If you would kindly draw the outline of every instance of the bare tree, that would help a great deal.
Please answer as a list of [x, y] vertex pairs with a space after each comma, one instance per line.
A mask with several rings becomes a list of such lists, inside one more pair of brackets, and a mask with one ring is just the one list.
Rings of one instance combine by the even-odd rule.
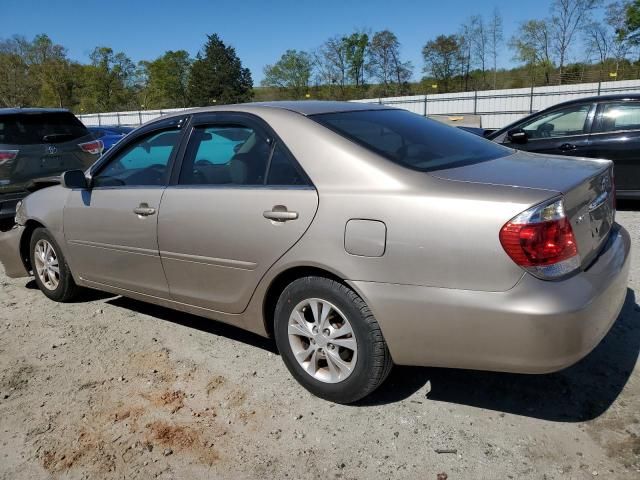
[[551, 8], [552, 16], [550, 23], [550, 28], [553, 48], [558, 58], [560, 84], [562, 81], [562, 73], [570, 50], [578, 33], [590, 20], [590, 12], [601, 4], [601, 0], [554, 0]]
[[496, 89], [497, 79], [497, 60], [499, 52], [503, 42], [503, 21], [497, 6], [493, 11], [492, 15], [489, 20], [487, 28], [488, 28], [488, 34], [489, 44], [488, 46], [490, 55], [492, 60], [493, 72], [493, 89]]
[[483, 87], [486, 83], [486, 72], [489, 50], [489, 33], [484, 21], [483, 17], [479, 15], [476, 15], [470, 18], [469, 27], [472, 56], [481, 72], [482, 75]]
[[381, 84], [383, 94], [387, 95], [392, 88], [396, 93], [402, 93], [403, 87], [411, 77], [413, 68], [410, 62], [402, 62], [400, 54], [400, 44], [395, 34], [388, 30], [383, 30], [374, 34], [371, 40], [368, 55], [368, 66], [369, 74]]
[[424, 72], [431, 75], [441, 84], [441, 89], [446, 92], [450, 90], [452, 78], [459, 74], [461, 62], [461, 46], [459, 37], [455, 35], [440, 35], [435, 39], [427, 42], [422, 51], [423, 56], [425, 63]]

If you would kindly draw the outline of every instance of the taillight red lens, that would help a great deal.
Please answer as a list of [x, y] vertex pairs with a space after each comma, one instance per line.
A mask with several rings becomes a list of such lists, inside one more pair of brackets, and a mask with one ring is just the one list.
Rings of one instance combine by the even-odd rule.
[[507, 222], [500, 231], [500, 241], [507, 254], [519, 265], [523, 267], [531, 267], [552, 265], [575, 256], [578, 252], [572, 228], [568, 219], [564, 217], [559, 219], [537, 223], [522, 224]]
[[0, 150], [0, 165], [1, 165], [10, 161], [14, 160], [17, 156], [19, 152], [19, 150]]
[[92, 154], [100, 154], [104, 147], [102, 140], [95, 140], [88, 142], [82, 143], [78, 145], [83, 151]]

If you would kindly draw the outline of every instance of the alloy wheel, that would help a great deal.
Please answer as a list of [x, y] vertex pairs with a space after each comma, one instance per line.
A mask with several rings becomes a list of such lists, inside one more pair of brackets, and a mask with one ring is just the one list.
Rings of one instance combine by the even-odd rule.
[[288, 321], [288, 339], [294, 355], [300, 366], [311, 376], [319, 381], [327, 383], [338, 383], [349, 377], [355, 368], [357, 357], [357, 342], [351, 325], [346, 317], [336, 306], [325, 300], [313, 298], [301, 301], [293, 310]]

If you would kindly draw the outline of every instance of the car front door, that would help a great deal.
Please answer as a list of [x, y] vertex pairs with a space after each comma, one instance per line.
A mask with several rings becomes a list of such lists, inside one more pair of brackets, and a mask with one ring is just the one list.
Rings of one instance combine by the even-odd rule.
[[160, 253], [172, 297], [176, 301], [207, 309], [229, 313], [240, 313], [245, 309], [259, 281], [273, 264], [299, 240], [311, 223], [318, 206], [317, 192], [291, 154], [265, 123], [254, 117], [240, 114], [213, 115], [207, 114], [195, 120], [179, 174], [165, 192], [160, 210], [158, 232]]
[[181, 130], [174, 122], [169, 121], [158, 128], [137, 136], [104, 160], [92, 174], [90, 189], [71, 190], [64, 212], [64, 234], [68, 245], [70, 261], [78, 275], [87, 282], [115, 287], [143, 294], [164, 297], [168, 297], [168, 287], [159, 255], [157, 239], [157, 222], [162, 194], [167, 185], [173, 160], [181, 137]]
[[599, 105], [595, 123], [591, 138], [595, 157], [608, 159], [614, 161], [615, 180], [617, 192], [622, 193], [634, 191], [640, 194], [640, 101], [625, 101], [623, 102], [607, 102]]
[[507, 146], [532, 152], [559, 155], [584, 156], [590, 156], [589, 133], [595, 108], [592, 103], [569, 106], [543, 113], [528, 120], [516, 127], [525, 131], [527, 140], [523, 143], [512, 142], [507, 133], [501, 141]]

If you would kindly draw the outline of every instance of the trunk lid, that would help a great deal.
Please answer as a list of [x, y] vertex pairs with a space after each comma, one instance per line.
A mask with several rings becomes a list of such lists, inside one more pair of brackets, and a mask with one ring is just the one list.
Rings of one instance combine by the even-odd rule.
[[549, 199], [562, 193], [566, 214], [570, 221], [575, 235], [582, 266], [585, 269], [595, 258], [608, 237], [611, 228], [615, 220], [615, 194], [613, 178], [613, 165], [611, 161], [540, 155], [522, 152], [484, 162], [430, 172], [430, 175], [446, 180], [508, 186], [549, 191]]

